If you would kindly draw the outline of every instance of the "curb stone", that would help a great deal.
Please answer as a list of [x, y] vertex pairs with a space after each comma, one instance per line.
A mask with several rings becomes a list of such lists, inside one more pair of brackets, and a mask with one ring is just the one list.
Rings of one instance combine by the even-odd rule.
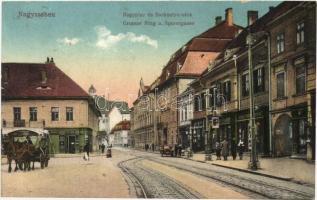
[[212, 165], [225, 168], [236, 170], [244, 172], [258, 175], [263, 176], [270, 177], [268, 178], [273, 178], [281, 180], [290, 181], [294, 179], [290, 177], [284, 177], [272, 175], [258, 172], [250, 170], [237, 168], [228, 166], [221, 165], [219, 164], [211, 163], [211, 165]]

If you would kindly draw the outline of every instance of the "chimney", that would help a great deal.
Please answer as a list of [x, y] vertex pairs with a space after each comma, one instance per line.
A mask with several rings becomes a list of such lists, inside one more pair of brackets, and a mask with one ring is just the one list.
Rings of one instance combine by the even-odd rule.
[[50, 63], [54, 63], [53, 57], [51, 57]]
[[274, 6], [270, 6], [269, 9], [269, 11], [272, 11], [274, 8]]
[[225, 19], [228, 26], [232, 26], [233, 24], [233, 15], [232, 8], [227, 8], [225, 12], [226, 12], [225, 15]]
[[221, 16], [217, 16], [216, 18], [215, 16], [215, 23], [216, 27], [220, 22], [221, 24], [222, 18]]
[[47, 57], [46, 63], [49, 63], [49, 57]]
[[255, 11], [249, 10], [247, 13], [248, 26], [252, 25], [258, 18], [258, 11]]

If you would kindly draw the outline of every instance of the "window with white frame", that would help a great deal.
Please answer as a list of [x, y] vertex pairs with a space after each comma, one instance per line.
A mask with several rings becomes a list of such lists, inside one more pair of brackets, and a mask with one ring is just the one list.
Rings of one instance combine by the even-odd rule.
[[302, 64], [295, 66], [296, 80], [296, 94], [304, 94], [306, 90], [306, 68], [305, 64]]
[[200, 95], [194, 95], [194, 110], [196, 111], [200, 111], [201, 109], [201, 102]]
[[278, 34], [276, 39], [277, 49], [277, 53], [279, 54], [283, 52], [284, 52], [285, 48], [285, 38], [284, 33], [279, 33], [281, 34]]
[[254, 93], [263, 92], [265, 89], [264, 72], [264, 67], [261, 67], [257, 69], [253, 72]]
[[66, 107], [66, 121], [73, 121], [73, 107]]
[[226, 101], [230, 101], [231, 99], [231, 82], [229, 81], [225, 81], [223, 84], [223, 94], [225, 98]]
[[277, 86], [277, 98], [281, 98], [285, 97], [285, 72], [283, 71], [281, 72], [280, 72], [276, 74]]
[[21, 107], [14, 107], [13, 110], [14, 121], [16, 121], [21, 120]]
[[242, 89], [241, 87], [242, 96], [244, 97], [249, 95], [249, 75], [250, 74], [246, 73], [242, 75], [241, 79], [241, 83]]
[[185, 105], [184, 110], [184, 119], [187, 120], [187, 105]]
[[204, 91], [202, 94], [201, 92], [201, 105], [200, 110], [205, 110], [206, 108], [206, 96]]
[[37, 121], [37, 107], [31, 107], [29, 108], [30, 116], [30, 121]]
[[304, 22], [299, 22], [301, 23], [297, 23], [297, 29], [296, 40], [298, 45], [304, 43], [305, 39], [305, 32], [304, 30], [305, 26]]
[[213, 87], [209, 89], [208, 102], [209, 100], [208, 104], [209, 108], [213, 107], [214, 106], [213, 93], [213, 88], [215, 87]]
[[58, 121], [59, 119], [59, 108], [57, 107], [52, 107], [51, 110], [51, 120], [54, 121]]

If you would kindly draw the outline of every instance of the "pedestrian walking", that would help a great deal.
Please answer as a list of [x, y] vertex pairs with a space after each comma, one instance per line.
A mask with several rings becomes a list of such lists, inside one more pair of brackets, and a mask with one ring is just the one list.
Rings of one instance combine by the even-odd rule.
[[228, 154], [228, 143], [225, 137], [224, 139], [221, 143], [222, 149], [222, 157], [223, 155], [225, 162], [227, 160]]
[[239, 157], [241, 161], [243, 158], [244, 144], [244, 143], [240, 138], [238, 145]]
[[221, 146], [219, 142], [217, 140], [216, 145], [216, 152], [217, 160], [221, 160]]
[[154, 143], [152, 143], [151, 146], [153, 153], [154, 151]]
[[148, 144], [145, 144], [145, 151], [148, 151]]
[[178, 152], [180, 158], [182, 155], [183, 146], [180, 144], [179, 143]]
[[236, 160], [237, 152], [236, 146], [236, 142], [234, 141], [232, 144], [231, 152], [232, 154], [233, 160]]
[[105, 144], [102, 144], [101, 147], [102, 155], [104, 152], [105, 148]]
[[90, 146], [88, 141], [84, 147], [84, 153], [85, 151], [84, 159], [89, 161], [89, 154]]

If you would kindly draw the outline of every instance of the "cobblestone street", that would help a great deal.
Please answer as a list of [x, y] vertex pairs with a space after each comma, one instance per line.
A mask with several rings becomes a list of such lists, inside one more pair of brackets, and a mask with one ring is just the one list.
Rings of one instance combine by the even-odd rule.
[[26, 172], [19, 171], [10, 173], [7, 172], [9, 166], [5, 165], [2, 165], [2, 196], [15, 197], [96, 197], [112, 198], [119, 197], [124, 198], [129, 197], [129, 192], [128, 187], [120, 170], [115, 166], [119, 159], [126, 159], [129, 157], [121, 153], [120, 158], [116, 156], [112, 159], [107, 159], [101, 156], [91, 157], [89, 161], [84, 161], [82, 157], [83, 156], [59, 158], [51, 158], [48, 167], [42, 170], [40, 167], [39, 163], [36, 163], [34, 171]]
[[39, 164], [36, 165], [34, 171], [24, 172], [19, 171], [8, 174], [6, 164], [2, 164], [2, 196], [14, 197], [73, 197], [136, 198], [220, 198], [238, 199], [259, 198], [297, 199], [300, 198], [312, 198], [314, 195], [314, 187], [275, 179], [224, 168], [180, 158], [162, 157], [158, 154], [137, 151], [135, 150], [117, 148], [113, 150], [113, 158], [106, 158], [105, 156], [95, 155], [91, 156], [90, 161], [84, 161], [81, 155], [76, 154], [59, 157], [51, 158], [48, 168], [41, 170]]

